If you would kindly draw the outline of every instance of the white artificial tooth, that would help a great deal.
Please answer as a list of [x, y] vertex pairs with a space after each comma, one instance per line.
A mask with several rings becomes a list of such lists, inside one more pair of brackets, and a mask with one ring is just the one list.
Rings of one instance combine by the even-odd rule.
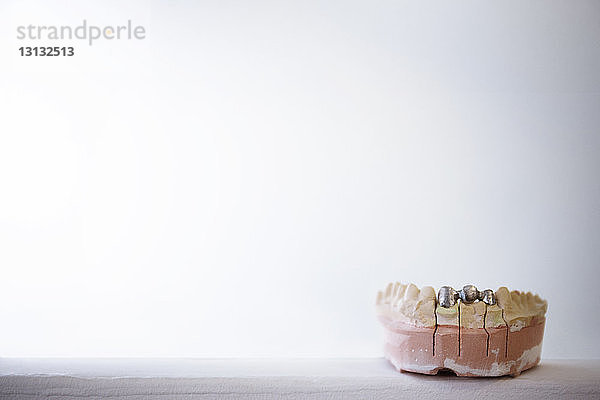
[[376, 305], [380, 305], [384, 303], [384, 293], [382, 291], [378, 291], [376, 299]]
[[399, 287], [397, 295], [397, 299], [400, 300], [403, 298], [407, 288], [407, 285], [404, 284]]
[[435, 300], [436, 295], [435, 292], [434, 288], [430, 286], [426, 286], [421, 289], [419, 297], [419, 300], [427, 301], [428, 300]]
[[385, 293], [386, 303], [390, 303], [392, 298], [393, 283], [389, 283], [386, 288], [386, 289]]
[[398, 290], [395, 297], [393, 301], [393, 303], [395, 307], [399, 307], [402, 303], [404, 299], [404, 297], [403, 297], [406, 290], [407, 285], [401, 284], [398, 288]]
[[516, 291], [512, 291], [510, 294], [511, 299], [513, 307], [520, 308], [522, 307], [522, 297], [520, 292]]
[[392, 297], [394, 300], [397, 296], [398, 291], [401, 284], [400, 282], [395, 282], [392, 292]]
[[510, 307], [512, 303], [511, 295], [506, 287], [501, 287], [495, 292], [496, 296], [496, 298], [498, 305], [503, 309], [511, 308]]
[[413, 283], [409, 284], [404, 295], [404, 299], [407, 300], [415, 300], [417, 299], [419, 294], [419, 290]]

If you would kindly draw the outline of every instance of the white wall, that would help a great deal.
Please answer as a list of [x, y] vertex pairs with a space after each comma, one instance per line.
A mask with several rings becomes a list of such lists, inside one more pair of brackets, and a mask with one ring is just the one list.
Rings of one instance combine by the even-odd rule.
[[[90, 2], [10, 0], [0, 4], [0, 355], [10, 356], [380, 356], [381, 333], [372, 310], [376, 291], [393, 279], [434, 286], [473, 283], [483, 288], [503, 285], [537, 292], [550, 301], [543, 357], [600, 358], [596, 343], [600, 246], [600, 3], [596, 1], [418, 2], [389, 1], [255, 2], [214, 1]], [[83, 18], [94, 24], [119, 24], [130, 20], [147, 28], [147, 40], [75, 44], [75, 58], [20, 58], [15, 26], [31, 24], [80, 24]]]

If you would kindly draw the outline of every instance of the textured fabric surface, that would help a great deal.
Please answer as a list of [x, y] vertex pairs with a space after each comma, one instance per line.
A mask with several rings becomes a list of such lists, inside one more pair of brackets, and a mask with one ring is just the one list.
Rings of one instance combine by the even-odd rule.
[[560, 398], [600, 398], [600, 360], [543, 360], [541, 365], [515, 378], [463, 378], [452, 376], [428, 376], [396, 372], [384, 359], [310, 359], [276, 360], [232, 359], [227, 360], [181, 359], [0, 359], [0, 399], [7, 399], [167, 399], [207, 399], [226, 398], [269, 399], [398, 399], [423, 397], [441, 399], [460, 398], [520, 398], [537, 399]]

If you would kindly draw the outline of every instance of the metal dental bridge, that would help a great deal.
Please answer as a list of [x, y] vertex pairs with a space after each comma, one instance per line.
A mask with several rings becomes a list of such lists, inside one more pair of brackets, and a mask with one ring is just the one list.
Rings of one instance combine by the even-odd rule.
[[494, 291], [490, 289], [487, 289], [480, 292], [474, 285], [465, 285], [459, 292], [449, 286], [443, 286], [439, 289], [437, 297], [438, 303], [441, 307], [448, 308], [454, 306], [457, 302], [459, 300], [466, 304], [469, 304], [479, 300], [488, 305], [492, 305], [496, 304], [496, 297]]

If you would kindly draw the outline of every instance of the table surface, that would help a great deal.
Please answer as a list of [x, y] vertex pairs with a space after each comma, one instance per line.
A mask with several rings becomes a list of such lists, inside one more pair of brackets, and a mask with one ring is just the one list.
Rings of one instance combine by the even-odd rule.
[[390, 399], [414, 398], [420, 396], [439, 399], [454, 398], [518, 398], [537, 399], [560, 398], [600, 398], [600, 360], [543, 360], [539, 366], [516, 377], [486, 378], [470, 378], [445, 375], [433, 376], [396, 372], [385, 359], [149, 359], [32, 359], [0, 358], [0, 399], [40, 399], [47, 398], [92, 399], [96, 398], [123, 399], [207, 399], [216, 398], [281, 399], [363, 399], [367, 398]]

